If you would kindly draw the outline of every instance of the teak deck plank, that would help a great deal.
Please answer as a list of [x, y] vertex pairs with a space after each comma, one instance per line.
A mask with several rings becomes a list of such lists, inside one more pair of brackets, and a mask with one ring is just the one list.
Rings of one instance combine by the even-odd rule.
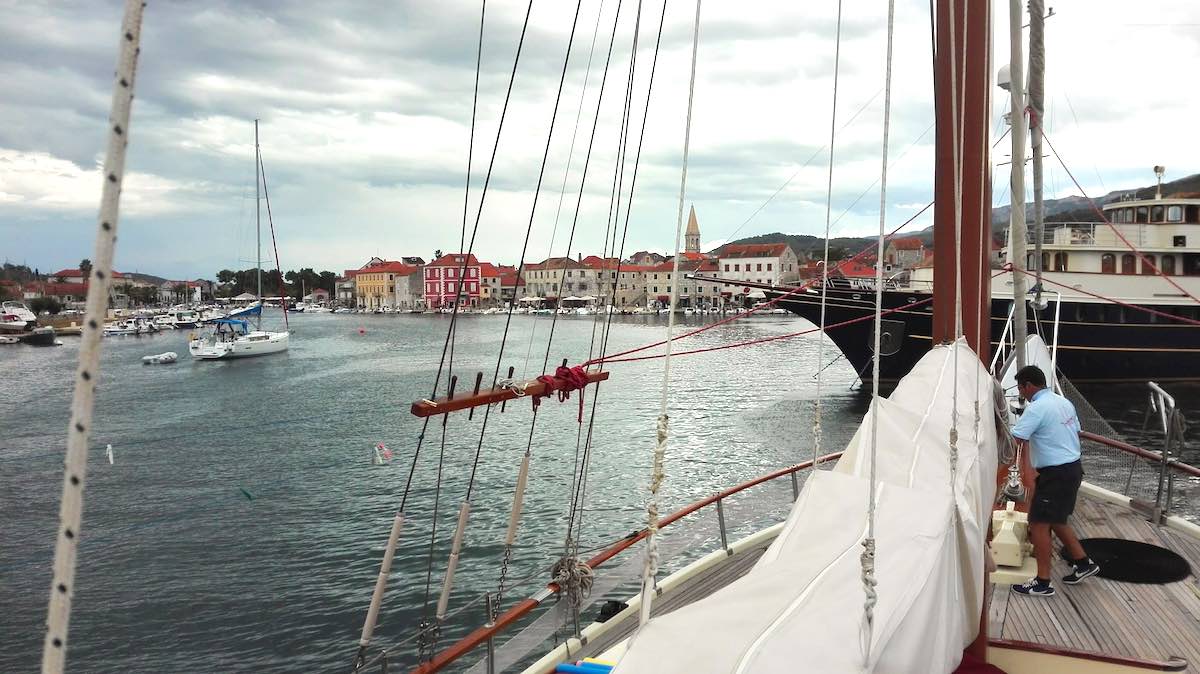
[[[1187, 671], [1200, 672], [1200, 588], [1194, 575], [1180, 582], [1163, 585], [1121, 583], [1095, 577], [1072, 587], [1058, 580], [1069, 568], [1056, 556], [1054, 567], [1056, 596], [1052, 598], [1012, 596], [1008, 586], [994, 586], [990, 618], [1002, 622], [989, 628], [990, 634], [1060, 646], [1163, 661], [1172, 656], [1184, 657], [1191, 664]], [[1081, 495], [1071, 522], [1080, 538], [1121, 538], [1167, 547], [1184, 557], [1195, 570], [1200, 563], [1200, 543], [1178, 532], [1153, 525], [1137, 512]]]

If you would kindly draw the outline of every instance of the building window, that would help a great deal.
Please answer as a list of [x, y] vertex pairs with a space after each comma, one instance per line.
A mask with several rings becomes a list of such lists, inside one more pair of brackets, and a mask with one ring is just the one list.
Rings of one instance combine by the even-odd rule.
[[659, 291], [658, 285], [653, 287], [653, 292], [658, 293]]
[[1121, 274], [1136, 274], [1136, 259], [1134, 255], [1130, 254], [1124, 254], [1121, 259]]
[[1175, 275], [1175, 259], [1173, 255], [1162, 255], [1160, 270], [1166, 275]]
[[1101, 273], [1113, 274], [1116, 270], [1116, 259], [1114, 254], [1110, 253], [1104, 253], [1101, 258]]
[[1155, 273], [1156, 262], [1155, 255], [1151, 254], [1146, 254], [1142, 262], [1142, 275], [1154, 275]]
[[734, 266], [734, 270], [735, 272], [740, 271], [740, 264], [735, 264]]
[[772, 267], [773, 267], [772, 263], [767, 263], [766, 268], [767, 271], [772, 271]]
[[729, 272], [730, 270], [730, 265], [726, 263], [725, 265], [724, 263], [724, 270], [725, 272]]
[[763, 268], [762, 263], [757, 263], [757, 266], [756, 271], [760, 271], [759, 272], [763, 271]]

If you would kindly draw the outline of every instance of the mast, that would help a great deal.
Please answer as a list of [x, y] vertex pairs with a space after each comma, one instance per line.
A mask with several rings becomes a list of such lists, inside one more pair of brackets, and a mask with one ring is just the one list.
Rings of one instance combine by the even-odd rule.
[[1030, 113], [1029, 128], [1031, 145], [1034, 210], [1035, 252], [1034, 258], [1035, 278], [1035, 298], [1034, 305], [1039, 311], [1042, 307], [1042, 248], [1044, 240], [1044, 225], [1042, 143], [1042, 119], [1044, 107], [1044, 79], [1045, 63], [1044, 40], [1044, 0], [1029, 0], [1030, 23], [1028, 104]]
[[1027, 336], [1026, 291], [1026, 278], [1023, 272], [1026, 266], [1027, 231], [1025, 213], [1025, 198], [1024, 175], [1026, 134], [1024, 117], [1025, 101], [1023, 43], [1023, 10], [1021, 0], [1009, 0], [1010, 46], [1010, 81], [1009, 85], [1012, 152], [1011, 174], [1010, 231], [1014, 304], [1013, 309], [1013, 329], [1016, 348], [1016, 365], [1018, 370], [1026, 365], [1025, 345]]
[[[935, 284], [933, 326], [933, 343], [946, 343], [956, 338], [956, 293], [961, 289], [963, 334], [976, 354], [986, 363], [990, 349], [990, 284], [987, 261], [991, 242], [989, 137], [991, 25], [991, 3], [938, 0], [936, 8], [936, 52], [934, 60], [936, 134], [935, 138], [934, 273]], [[961, 248], [962, 267], [956, 271], [956, 248]]]
[[257, 293], [260, 306], [257, 321], [257, 328], [261, 331], [261, 323], [263, 303], [262, 286], [261, 251], [261, 221], [260, 168], [261, 164], [258, 125], [258, 119], [254, 121], [255, 137], [255, 163], [256, 193], [256, 259], [257, 281]]

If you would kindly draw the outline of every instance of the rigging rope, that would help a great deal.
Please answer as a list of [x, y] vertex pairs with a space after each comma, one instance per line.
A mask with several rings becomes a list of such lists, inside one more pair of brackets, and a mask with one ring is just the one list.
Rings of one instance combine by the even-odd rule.
[[[661, 485], [665, 477], [664, 460], [668, 435], [668, 417], [667, 413], [672, 345], [671, 340], [675, 319], [675, 310], [680, 282], [679, 275], [680, 248], [684, 223], [684, 211], [696, 73], [701, 0], [697, 0], [693, 31], [692, 55], [684, 138], [676, 233], [674, 248], [673, 279], [670, 292], [668, 320], [666, 331], [667, 342], [663, 368], [663, 375], [650, 489], [650, 498], [647, 505], [647, 525], [649, 530], [645, 567], [642, 584], [642, 598], [639, 625], [643, 627], [649, 620], [659, 561], [658, 542], [658, 499]], [[664, 18], [666, 6], [664, 1]]]
[[[823, 256], [821, 269], [822, 277], [819, 327], [825, 329], [829, 277], [828, 272], [829, 259], [832, 200], [832, 188], [834, 168], [838, 89], [840, 69], [840, 45], [842, 22], [842, 1], [838, 0], [835, 34], [835, 55], [833, 67], [833, 82], [830, 125], [829, 156], [827, 178], [826, 205]], [[820, 365], [824, 363], [824, 347], [826, 339], [823, 333], [818, 340], [818, 370], [816, 380], [816, 395], [814, 401], [812, 435], [814, 469], [819, 468], [819, 462], [822, 434], [821, 424], [822, 418], [822, 374], [825, 368]]]
[[1190, 293], [1169, 276], [1163, 272], [1129, 241], [1125, 236], [1107, 217], [1103, 211], [1087, 193], [1067, 166], [1051, 142], [1048, 136], [1043, 133], [1041, 138], [1049, 147], [1067, 174], [1095, 212], [1100, 216], [1102, 222], [1108, 226], [1116, 235], [1140, 260], [1144, 268], [1148, 266], [1156, 275], [1160, 276], [1181, 293], [1194, 302], [1200, 303], [1200, 299]]
[[78, 540], [82, 522], [83, 493], [86, 470], [88, 441], [91, 430], [95, 386], [99, 372], [102, 325], [107, 309], [118, 221], [120, 196], [124, 173], [135, 76], [144, 4], [141, 0], [126, 0], [111, 103], [103, 184], [98, 219], [98, 229], [88, 292], [72, 406], [72, 417], [69, 424], [62, 496], [42, 659], [42, 674], [61, 673], [65, 665], [67, 639], [74, 588]]
[[871, 417], [871, 453], [868, 496], [868, 526], [860, 561], [864, 594], [864, 611], [865, 625], [863, 647], [864, 666], [869, 667], [873, 634], [874, 610], [877, 600], [876, 580], [874, 576], [874, 564], [876, 549], [875, 530], [877, 449], [881, 338], [882, 332], [883, 266], [886, 213], [887, 161], [889, 140], [893, 55], [894, 21], [895, 0], [888, 1], [886, 62], [880, 190], [880, 219], [877, 245], [875, 291], [876, 298]]
[[[281, 300], [281, 304], [285, 325], [285, 331], [290, 331], [290, 326], [288, 322], [288, 311], [287, 294], [284, 289], [284, 279], [282, 275], [270, 204], [264, 165], [259, 152], [258, 165], [262, 180], [263, 194], [266, 205], [273, 252], [275, 257]], [[260, 296], [260, 317], [262, 308], [261, 304], [262, 299]]]

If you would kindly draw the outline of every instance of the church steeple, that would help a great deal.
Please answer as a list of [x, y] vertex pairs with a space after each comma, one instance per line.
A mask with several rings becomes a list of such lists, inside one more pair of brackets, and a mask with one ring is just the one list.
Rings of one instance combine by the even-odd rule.
[[685, 252], [700, 252], [700, 232], [693, 204], [690, 211], [685, 237]]

